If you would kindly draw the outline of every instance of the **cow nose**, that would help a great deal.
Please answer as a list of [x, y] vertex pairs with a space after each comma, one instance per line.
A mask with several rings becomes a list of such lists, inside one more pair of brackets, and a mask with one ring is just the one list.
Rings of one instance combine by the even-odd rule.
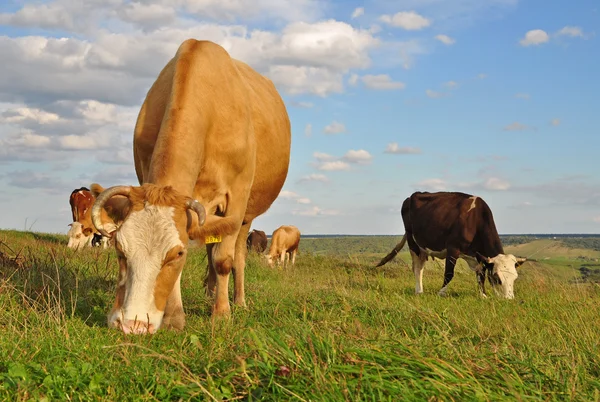
[[131, 334], [140, 335], [148, 333], [153, 334], [156, 330], [153, 324], [147, 322], [135, 320], [127, 320], [121, 325], [122, 331], [126, 334]]

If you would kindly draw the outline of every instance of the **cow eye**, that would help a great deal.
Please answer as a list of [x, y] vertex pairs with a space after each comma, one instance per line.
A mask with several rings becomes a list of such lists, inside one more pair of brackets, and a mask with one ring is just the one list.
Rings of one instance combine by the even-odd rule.
[[182, 257], [184, 254], [184, 252], [183, 251], [179, 251], [177, 255], [178, 257]]

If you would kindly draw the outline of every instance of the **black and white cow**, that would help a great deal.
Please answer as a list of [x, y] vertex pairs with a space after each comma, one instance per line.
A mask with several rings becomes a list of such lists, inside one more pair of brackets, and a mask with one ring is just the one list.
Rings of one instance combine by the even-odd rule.
[[403, 238], [389, 254], [380, 261], [377, 267], [381, 266], [393, 259], [407, 241], [409, 246], [416, 283], [416, 294], [423, 293], [422, 274], [424, 265], [428, 257], [445, 258], [445, 271], [443, 285], [438, 294], [445, 297], [448, 284], [453, 278], [455, 265], [458, 258], [463, 258], [477, 275], [481, 295], [487, 297], [484, 286], [486, 273], [492, 287], [508, 299], [514, 298], [514, 282], [518, 276], [516, 268], [527, 260], [504, 252], [495, 224], [491, 210], [485, 201], [479, 197], [457, 192], [415, 192], [403, 202], [401, 210], [405, 231]]

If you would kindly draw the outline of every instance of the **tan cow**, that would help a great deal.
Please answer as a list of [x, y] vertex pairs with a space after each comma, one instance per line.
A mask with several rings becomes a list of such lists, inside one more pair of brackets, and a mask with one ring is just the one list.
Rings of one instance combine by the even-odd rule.
[[[104, 234], [115, 238], [120, 270], [116, 299], [108, 320], [110, 326], [119, 327], [126, 333], [153, 333], [162, 326], [182, 329], [185, 323], [180, 288], [180, 277], [186, 259], [188, 239], [195, 239], [201, 242], [216, 238], [216, 243], [207, 244], [208, 270], [205, 285], [210, 296], [216, 293], [213, 308], [213, 315], [226, 316], [230, 314], [228, 287], [230, 272], [234, 273], [234, 303], [245, 307], [244, 272], [247, 251], [246, 240], [252, 221], [267, 210], [278, 195], [287, 177], [291, 142], [290, 122], [285, 106], [273, 83], [242, 62], [232, 59], [224, 49], [215, 43], [190, 39], [181, 44], [174, 58], [167, 63], [150, 89], [140, 111], [134, 133], [134, 162], [140, 187], [120, 186], [103, 189], [98, 185], [93, 185], [92, 191], [99, 194], [92, 212], [94, 223]], [[103, 229], [100, 217], [102, 207], [114, 218], [119, 227], [113, 234]]]
[[295, 259], [300, 240], [300, 232], [297, 227], [290, 225], [286, 226], [284, 225], [275, 230], [272, 235], [270, 248], [266, 257], [269, 265], [272, 267], [278, 258], [283, 267], [285, 267], [285, 262], [286, 256], [289, 262], [291, 254], [291, 262], [293, 266], [295, 263]]

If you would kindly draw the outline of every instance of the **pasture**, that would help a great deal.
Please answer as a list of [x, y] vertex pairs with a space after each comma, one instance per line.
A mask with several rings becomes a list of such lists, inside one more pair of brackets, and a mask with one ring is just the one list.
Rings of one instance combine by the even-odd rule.
[[600, 250], [573, 241], [525, 239], [506, 247], [506, 251], [538, 259], [520, 267], [514, 300], [478, 297], [476, 279], [463, 262], [459, 264], [447, 298], [437, 297], [443, 274], [442, 263], [428, 263], [424, 276], [424, 295], [414, 296], [414, 279], [406, 249], [380, 270], [372, 267], [393, 247], [400, 237], [381, 236], [302, 239], [296, 265], [286, 270], [272, 269], [257, 255], [250, 254], [246, 271], [247, 310], [234, 309], [230, 321], [213, 321], [210, 316], [211, 301], [204, 295], [202, 284], [207, 260], [203, 248], [192, 248], [183, 272], [182, 289], [187, 322], [184, 332], [161, 331], [151, 336], [128, 336], [106, 327], [106, 315], [113, 301], [117, 270], [114, 250], [86, 249], [78, 253], [66, 248], [66, 236], [0, 230], [0, 400], [248, 400], [349, 401], [416, 400], [541, 400], [600, 401], [600, 286], [592, 281], [581, 281], [581, 265], [597, 266]]

